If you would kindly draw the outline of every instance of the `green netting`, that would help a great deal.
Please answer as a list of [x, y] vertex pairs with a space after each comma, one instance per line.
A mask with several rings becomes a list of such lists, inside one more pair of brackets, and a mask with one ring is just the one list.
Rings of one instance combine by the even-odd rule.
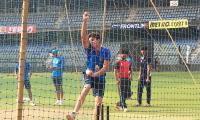
[[[82, 15], [85, 10], [89, 11], [90, 15], [87, 28], [87, 33], [94, 32], [104, 33], [103, 46], [109, 48], [112, 54], [109, 67], [106, 74], [106, 80], [105, 93], [103, 101], [104, 109], [104, 119], [106, 119], [106, 109], [109, 105], [109, 116], [110, 120], [169, 120], [198, 120], [200, 117], [200, 61], [200, 37], [199, 32], [200, 4], [200, 0], [30, 0], [28, 22], [28, 34], [26, 55], [26, 59], [31, 65], [32, 75], [30, 79], [33, 101], [36, 106], [31, 105], [26, 89], [24, 88], [23, 120], [61, 120], [66, 119], [66, 115], [73, 111], [76, 101], [79, 96], [84, 84], [83, 76], [83, 72], [86, 65], [86, 55], [82, 46], [81, 39], [81, 33]], [[15, 73], [16, 64], [18, 60], [20, 44], [20, 28], [22, 21], [21, 15], [23, 0], [1, 0], [0, 3], [0, 120], [10, 120], [17, 119], [17, 92], [18, 88]], [[133, 93], [130, 99], [126, 100], [128, 111], [120, 110], [116, 108], [116, 103], [120, 101], [120, 97], [115, 77], [113, 72], [116, 58], [121, 48], [128, 48], [132, 63], [133, 79], [131, 83], [131, 89]], [[140, 49], [145, 46], [148, 46], [148, 57], [151, 58], [151, 74], [152, 78], [151, 85], [151, 107], [146, 107], [146, 88], [143, 89], [142, 101], [142, 105], [138, 107], [138, 73], [140, 69], [141, 56]], [[57, 99], [54, 85], [51, 76], [52, 71], [47, 68], [47, 60], [51, 61], [49, 58], [49, 51], [55, 48], [59, 50], [59, 55], [64, 57], [63, 83], [64, 101], [63, 105], [55, 105]], [[88, 95], [76, 118], [79, 120], [88, 120], [92, 119], [93, 111], [95, 100], [91, 91]], [[171, 24], [169, 30], [163, 29], [168, 26], [161, 25], [159, 15], [165, 22], [168, 20], [165, 24]], [[152, 21], [156, 22], [151, 30], [150, 26]], [[177, 28], [173, 25], [172, 20], [176, 20]], [[181, 23], [184, 18], [187, 22]], [[181, 26], [186, 24], [186, 28]], [[103, 7], [106, 3], [106, 8]]]

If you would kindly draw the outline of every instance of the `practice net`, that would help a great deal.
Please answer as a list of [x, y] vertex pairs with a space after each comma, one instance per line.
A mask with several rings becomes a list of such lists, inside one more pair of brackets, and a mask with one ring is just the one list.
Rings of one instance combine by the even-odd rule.
[[[200, 119], [200, 36], [199, 32], [200, 22], [200, 0], [29, 0], [29, 5], [28, 26], [27, 30], [28, 34], [26, 54], [26, 62], [30, 62], [31, 78], [27, 77], [30, 81], [30, 85], [27, 83], [32, 93], [32, 100], [30, 100], [29, 95], [26, 88], [24, 88], [22, 120], [61, 120], [66, 119], [66, 115], [72, 111], [80, 94], [84, 84], [83, 74], [86, 64], [86, 55], [81, 42], [81, 32], [82, 16], [84, 11], [88, 11], [90, 15], [88, 20], [87, 33], [94, 32], [98, 32], [101, 36], [102, 46], [109, 48], [112, 54], [110, 60], [109, 68], [106, 73], [105, 93], [103, 100], [103, 110], [101, 110], [101, 119], [120, 120], [196, 120]], [[1, 0], [0, 3], [0, 120], [13, 120], [17, 119], [17, 98], [18, 82], [15, 74], [19, 58], [20, 36], [22, 21], [22, 0]], [[120, 89], [116, 82], [114, 71], [117, 57], [121, 49], [125, 49], [129, 51], [129, 57], [132, 64], [131, 68], [133, 77], [131, 85], [132, 96], [126, 99], [127, 110], [122, 109], [117, 105], [121, 99]], [[150, 60], [149, 64], [152, 78], [151, 83], [151, 100], [150, 104], [146, 104], [147, 96], [146, 88], [143, 89], [142, 104], [138, 106], [138, 77], [141, 65], [141, 54], [140, 50], [146, 46], [148, 51], [147, 56]], [[56, 90], [51, 76], [52, 72], [48, 67], [52, 60], [49, 54], [53, 49], [58, 49], [58, 55], [63, 57], [64, 61], [63, 76], [62, 80], [63, 84], [63, 101], [57, 101]], [[88, 95], [76, 118], [78, 120], [91, 120], [93, 115], [93, 111], [95, 99], [91, 90]]]

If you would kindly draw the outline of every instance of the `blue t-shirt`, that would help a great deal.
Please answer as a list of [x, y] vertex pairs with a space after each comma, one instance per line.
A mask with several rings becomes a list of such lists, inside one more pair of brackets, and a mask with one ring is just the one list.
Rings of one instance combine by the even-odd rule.
[[62, 75], [64, 67], [64, 57], [62, 56], [56, 56], [58, 57], [53, 57], [52, 63], [53, 63], [52, 78], [58, 78], [62, 79]]
[[[30, 63], [26, 62], [25, 61], [24, 70], [24, 80], [29, 80], [29, 73], [31, 69], [31, 67]], [[15, 70], [17, 74], [19, 71], [19, 63], [16, 64], [16, 69]]]
[[[99, 53], [100, 54], [96, 54], [95, 50], [91, 48], [85, 48], [85, 52], [87, 56], [86, 67], [86, 69], [89, 69], [93, 71], [93, 72], [97, 72], [96, 71], [97, 66], [100, 70], [103, 66], [104, 60], [110, 60], [111, 58], [111, 53], [109, 49], [104, 47], [101, 47], [101, 49]], [[105, 76], [106, 75], [101, 75], [100, 78], [102, 80], [104, 80]]]

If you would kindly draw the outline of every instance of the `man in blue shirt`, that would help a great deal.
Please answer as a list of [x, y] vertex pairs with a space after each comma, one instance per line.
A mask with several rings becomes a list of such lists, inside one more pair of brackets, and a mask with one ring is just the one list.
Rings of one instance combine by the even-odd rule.
[[50, 70], [52, 70], [52, 77], [54, 85], [56, 89], [57, 101], [54, 103], [57, 105], [62, 105], [64, 101], [63, 100], [63, 91], [62, 84], [62, 80], [64, 65], [64, 58], [63, 56], [59, 56], [58, 54], [58, 50], [54, 49], [53, 51], [52, 49], [52, 65], [50, 66]]
[[101, 47], [101, 44], [100, 35], [92, 32], [87, 37], [87, 32], [86, 34], [87, 28], [88, 12], [84, 12], [83, 17], [82, 27], [81, 32], [81, 41], [84, 49], [87, 56], [87, 59], [86, 68], [84, 72], [84, 77], [85, 83], [83, 88], [74, 108], [73, 112], [69, 114], [66, 116], [68, 120], [75, 120], [75, 118], [84, 102], [84, 101], [90, 90], [91, 88], [93, 91], [93, 95], [95, 98], [95, 105], [93, 117], [93, 120], [96, 120], [96, 117], [100, 115], [98, 114], [97, 116], [97, 108], [100, 108], [103, 100], [105, 85], [105, 75], [110, 63], [111, 54], [109, 49], [104, 47]]
[[[28, 94], [30, 101], [29, 100], [30, 104], [30, 105], [35, 106], [35, 104], [32, 97], [32, 93], [31, 88], [30, 79], [32, 74], [31, 71], [31, 67], [30, 63], [25, 61], [24, 68], [24, 85], [28, 93]], [[19, 70], [19, 63], [17, 63], [15, 69], [15, 71], [16, 79], [20, 78], [19, 77], [19, 72], [18, 74]]]
[[147, 105], [145, 105], [149, 107], [150, 106], [151, 94], [151, 60], [152, 59], [148, 58], [147, 53], [147, 47], [143, 47], [141, 50], [141, 56], [142, 54], [140, 61], [140, 67], [138, 79], [138, 89], [137, 93], [138, 99], [138, 105], [136, 106], [141, 106], [142, 102], [142, 95], [144, 86], [146, 87], [147, 95]]

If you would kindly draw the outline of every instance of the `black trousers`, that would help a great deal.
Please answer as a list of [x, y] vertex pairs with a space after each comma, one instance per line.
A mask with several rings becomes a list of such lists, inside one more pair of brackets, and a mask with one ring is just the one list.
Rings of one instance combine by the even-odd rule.
[[131, 81], [127, 78], [121, 78], [120, 81], [120, 106], [124, 107], [122, 108], [127, 108], [126, 99], [132, 95], [131, 88]]
[[143, 79], [142, 78], [139, 82], [138, 80], [138, 91], [137, 92], [138, 104], [142, 104], [142, 96], [144, 85], [146, 88], [147, 96], [146, 100], [148, 104], [150, 104], [151, 98], [151, 78], [150, 76], [150, 81], [148, 82], [147, 83], [145, 78], [145, 80]]

